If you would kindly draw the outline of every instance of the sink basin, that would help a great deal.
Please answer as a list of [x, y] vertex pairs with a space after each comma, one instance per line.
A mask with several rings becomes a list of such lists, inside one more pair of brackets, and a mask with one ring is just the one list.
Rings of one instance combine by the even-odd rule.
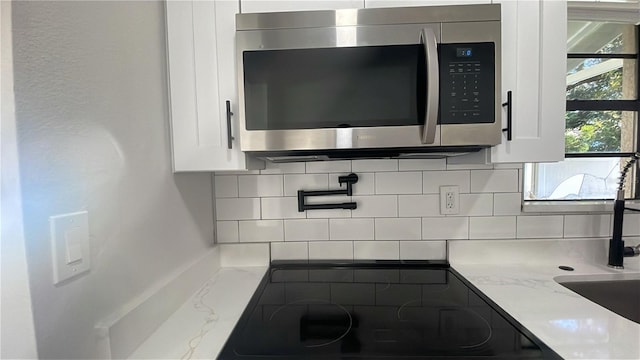
[[630, 320], [640, 324], [640, 274], [637, 276], [628, 276], [614, 279], [610, 278], [582, 276], [563, 276], [555, 279], [559, 284], [596, 303]]

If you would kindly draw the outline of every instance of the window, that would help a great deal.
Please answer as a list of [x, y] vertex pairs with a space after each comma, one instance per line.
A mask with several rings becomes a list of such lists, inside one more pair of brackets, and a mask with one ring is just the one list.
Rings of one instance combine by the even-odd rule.
[[[640, 25], [598, 21], [573, 20], [570, 6], [567, 43], [567, 87], [566, 96], [567, 104], [565, 136], [566, 161], [554, 163], [525, 164], [524, 181], [524, 201], [545, 200], [577, 200], [610, 199], [615, 197], [621, 170], [634, 153], [640, 151], [639, 143], [640, 131], [638, 116], [640, 108], [638, 75], [640, 60], [639, 49]], [[640, 198], [638, 166], [634, 166], [625, 179], [625, 198]]]

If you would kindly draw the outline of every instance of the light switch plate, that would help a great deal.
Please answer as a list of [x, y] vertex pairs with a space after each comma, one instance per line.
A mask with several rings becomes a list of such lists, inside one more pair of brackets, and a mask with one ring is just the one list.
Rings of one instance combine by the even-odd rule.
[[52, 216], [49, 219], [52, 254], [53, 276], [53, 283], [56, 285], [66, 280], [73, 278], [90, 270], [90, 255], [88, 221], [88, 211], [79, 212]]

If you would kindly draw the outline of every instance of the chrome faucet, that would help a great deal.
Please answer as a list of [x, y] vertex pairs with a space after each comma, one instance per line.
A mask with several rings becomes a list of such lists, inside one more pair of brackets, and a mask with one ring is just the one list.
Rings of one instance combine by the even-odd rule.
[[625, 247], [622, 237], [623, 222], [625, 209], [638, 211], [638, 209], [625, 208], [624, 185], [625, 178], [628, 172], [638, 159], [640, 159], [640, 153], [635, 153], [632, 158], [627, 163], [621, 172], [618, 191], [614, 201], [613, 216], [613, 228], [612, 237], [609, 243], [609, 249], [608, 266], [619, 269], [623, 269], [623, 257], [640, 256], [640, 244], [634, 247]]

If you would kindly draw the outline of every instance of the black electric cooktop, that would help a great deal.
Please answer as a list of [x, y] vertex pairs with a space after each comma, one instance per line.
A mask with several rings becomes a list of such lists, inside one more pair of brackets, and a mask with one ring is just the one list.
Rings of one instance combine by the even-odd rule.
[[464, 359], [470, 358], [501, 359], [559, 359], [561, 358], [518, 324], [446, 264], [386, 262], [369, 263], [316, 264], [273, 263], [262, 281], [219, 356], [222, 360], [243, 359]]

